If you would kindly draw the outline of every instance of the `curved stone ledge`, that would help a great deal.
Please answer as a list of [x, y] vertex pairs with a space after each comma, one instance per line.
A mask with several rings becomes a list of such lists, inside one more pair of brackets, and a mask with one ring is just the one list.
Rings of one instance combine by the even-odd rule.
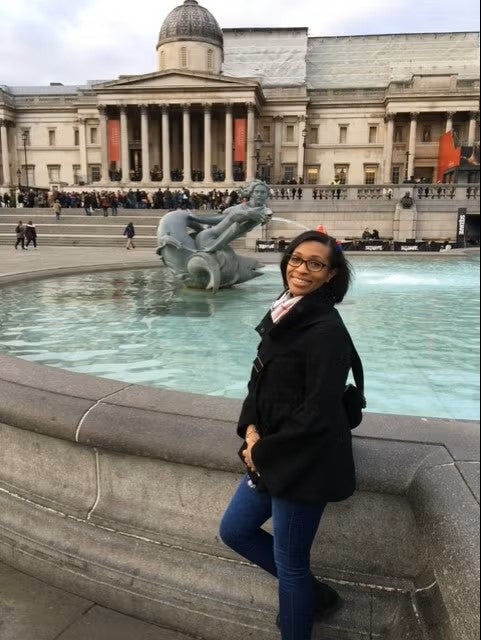
[[[241, 473], [235, 424], [240, 402], [148, 388], [71, 373], [0, 355], [0, 557], [8, 563], [64, 589], [126, 613], [211, 640], [242, 640], [252, 634], [275, 639], [275, 581], [242, 562], [218, 542], [217, 524]], [[479, 497], [474, 469], [479, 469], [479, 425], [368, 414], [354, 441], [359, 483], [357, 495], [344, 503], [329, 506], [313, 551], [315, 573], [337, 585], [349, 603], [340, 616], [324, 626], [328, 636], [340, 627], [350, 630], [345, 639], [376, 635], [387, 640], [421, 639], [478, 640], [476, 605], [479, 586], [474, 572], [480, 561], [476, 538]]]

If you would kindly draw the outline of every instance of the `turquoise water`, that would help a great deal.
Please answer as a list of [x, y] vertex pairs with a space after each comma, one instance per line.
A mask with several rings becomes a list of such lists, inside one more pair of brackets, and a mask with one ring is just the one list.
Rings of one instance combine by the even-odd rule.
[[[280, 290], [281, 282], [277, 267], [268, 267], [264, 276], [235, 289], [222, 291], [218, 295], [175, 288], [172, 277], [162, 269], [95, 274], [47, 280], [0, 290], [0, 351], [34, 362], [128, 382], [242, 399], [258, 341], [254, 328]], [[375, 412], [479, 420], [479, 257], [385, 258], [377, 257], [353, 257], [356, 275], [353, 289], [340, 309], [364, 361], [367, 383], [368, 410]]]

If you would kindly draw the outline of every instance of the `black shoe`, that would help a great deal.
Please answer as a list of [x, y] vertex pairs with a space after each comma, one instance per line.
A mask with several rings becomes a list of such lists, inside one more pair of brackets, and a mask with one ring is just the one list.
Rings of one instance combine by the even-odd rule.
[[[321, 621], [328, 617], [340, 609], [343, 605], [343, 601], [339, 594], [336, 591], [326, 584], [314, 579], [315, 587], [315, 621]], [[278, 614], [276, 620], [276, 625], [279, 630], [280, 628], [280, 614]]]

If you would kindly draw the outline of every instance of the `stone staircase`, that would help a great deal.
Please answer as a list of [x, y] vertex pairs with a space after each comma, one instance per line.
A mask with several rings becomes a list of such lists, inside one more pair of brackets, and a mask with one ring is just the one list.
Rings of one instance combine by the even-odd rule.
[[[55, 216], [50, 209], [0, 209], [0, 245], [13, 245], [15, 241], [15, 227], [20, 219], [25, 223], [31, 220], [37, 228], [38, 240], [38, 246], [58, 246], [123, 247], [126, 242], [123, 233], [128, 222], [134, 222], [136, 233], [135, 243], [139, 247], [155, 249], [157, 245], [156, 238], [156, 233], [159, 221], [166, 212], [159, 210], [119, 210], [119, 215], [106, 217], [100, 212], [88, 217], [83, 213], [83, 209], [63, 209], [59, 223], [55, 220]], [[231, 243], [232, 248], [240, 250], [245, 248], [245, 240], [241, 239]]]

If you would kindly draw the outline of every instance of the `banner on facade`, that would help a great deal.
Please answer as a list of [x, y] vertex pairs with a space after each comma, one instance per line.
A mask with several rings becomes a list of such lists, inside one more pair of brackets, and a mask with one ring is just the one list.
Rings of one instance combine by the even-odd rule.
[[456, 241], [458, 245], [465, 246], [466, 244], [466, 224], [467, 208], [458, 208], [457, 234], [457, 239]]
[[[246, 119], [235, 119], [234, 124], [234, 162], [246, 162], [246, 153], [247, 131], [247, 123]], [[227, 144], [229, 143], [227, 140]]]
[[108, 120], [107, 124], [108, 138], [108, 142], [109, 164], [115, 163], [119, 166], [120, 160], [120, 120]]
[[437, 182], [439, 183], [443, 181], [444, 174], [449, 170], [460, 165], [461, 157], [461, 148], [456, 148], [452, 131], [449, 131], [442, 135], [439, 142], [439, 153], [437, 173]]

